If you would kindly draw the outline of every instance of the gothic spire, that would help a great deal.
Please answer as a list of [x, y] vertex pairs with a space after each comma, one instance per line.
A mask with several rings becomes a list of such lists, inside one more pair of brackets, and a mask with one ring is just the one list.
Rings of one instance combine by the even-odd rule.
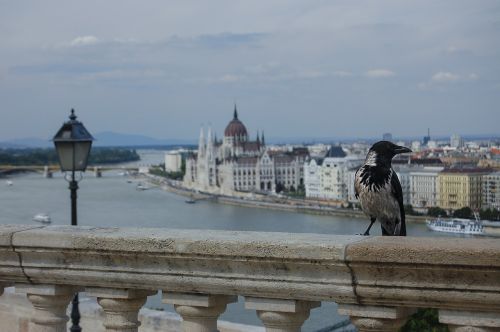
[[258, 130], [257, 132], [257, 141], [256, 139], [257, 143], [260, 143], [259, 132]]
[[237, 120], [238, 118], [237, 107], [235, 102], [234, 107], [234, 119]]
[[265, 145], [264, 131], [263, 129], [262, 134], [261, 141], [262, 145]]

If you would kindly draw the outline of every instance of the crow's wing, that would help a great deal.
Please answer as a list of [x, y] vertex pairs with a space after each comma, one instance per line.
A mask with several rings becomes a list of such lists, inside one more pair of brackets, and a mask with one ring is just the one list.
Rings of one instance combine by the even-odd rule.
[[358, 182], [358, 173], [360, 172], [361, 168], [360, 168], [356, 171], [355, 176], [354, 186], [355, 192], [355, 198], [358, 199], [359, 199], [359, 194], [357, 182]]
[[397, 175], [393, 170], [391, 178], [391, 192], [392, 194], [398, 202], [400, 210], [400, 220], [401, 224], [400, 233], [399, 235], [403, 236], [407, 236], [406, 235], [405, 214], [403, 202], [403, 197], [402, 188]]

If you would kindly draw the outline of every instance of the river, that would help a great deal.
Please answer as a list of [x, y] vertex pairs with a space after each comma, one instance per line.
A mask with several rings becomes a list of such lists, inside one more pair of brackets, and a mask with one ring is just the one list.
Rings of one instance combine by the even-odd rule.
[[[136, 190], [137, 181], [119, 175], [119, 171], [104, 172], [102, 178], [94, 178], [91, 172], [85, 174], [83, 179], [79, 182], [78, 199], [78, 225], [106, 227], [151, 227], [251, 231], [335, 234], [343, 234], [350, 235], [363, 232], [370, 222], [366, 219], [356, 219], [332, 216], [324, 216], [219, 204], [211, 201], [199, 201], [195, 204], [185, 204], [185, 198], [156, 188], [142, 191]], [[48, 213], [54, 225], [70, 225], [70, 203], [68, 185], [60, 173], [56, 173], [52, 179], [45, 179], [39, 174], [27, 174], [8, 178], [14, 185], [6, 186], [6, 179], [0, 179], [0, 224], [36, 224], [32, 219], [36, 213]], [[304, 325], [303, 331], [314, 331], [343, 319], [336, 314], [336, 306], [332, 303], [324, 303], [321, 307], [311, 312], [311, 317]], [[221, 318], [225, 320], [256, 325], [262, 325], [254, 312], [243, 308], [242, 297], [238, 303], [231, 304]], [[406, 228], [410, 236], [460, 236], [431, 232], [423, 224], [409, 223]], [[140, 164], [160, 163], [163, 152], [142, 151]], [[174, 311], [170, 305], [161, 304], [160, 295], [149, 297], [146, 307], [155, 308], [161, 307], [169, 311]], [[380, 226], [375, 224], [372, 230], [372, 235], [380, 235]]]

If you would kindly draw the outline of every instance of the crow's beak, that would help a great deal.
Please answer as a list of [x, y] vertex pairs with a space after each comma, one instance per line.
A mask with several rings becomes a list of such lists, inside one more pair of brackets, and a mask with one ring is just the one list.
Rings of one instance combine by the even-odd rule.
[[395, 154], [407, 153], [411, 153], [412, 151], [412, 150], [406, 147], [402, 146], [396, 146], [396, 148], [394, 150]]

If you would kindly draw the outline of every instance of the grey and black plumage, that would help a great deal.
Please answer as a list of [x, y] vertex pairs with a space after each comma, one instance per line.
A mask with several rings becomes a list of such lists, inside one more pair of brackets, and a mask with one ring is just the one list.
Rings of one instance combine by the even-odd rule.
[[401, 185], [395, 172], [392, 168], [392, 159], [396, 154], [411, 152], [411, 150], [405, 147], [396, 145], [387, 141], [379, 141], [372, 146], [368, 153], [364, 164], [357, 171], [355, 177], [355, 193], [365, 214], [370, 218], [371, 222], [364, 235], [368, 235], [373, 223], [378, 219], [381, 224], [382, 231], [382, 235], [397, 236], [406, 236], [405, 213], [403, 203], [403, 195]]

